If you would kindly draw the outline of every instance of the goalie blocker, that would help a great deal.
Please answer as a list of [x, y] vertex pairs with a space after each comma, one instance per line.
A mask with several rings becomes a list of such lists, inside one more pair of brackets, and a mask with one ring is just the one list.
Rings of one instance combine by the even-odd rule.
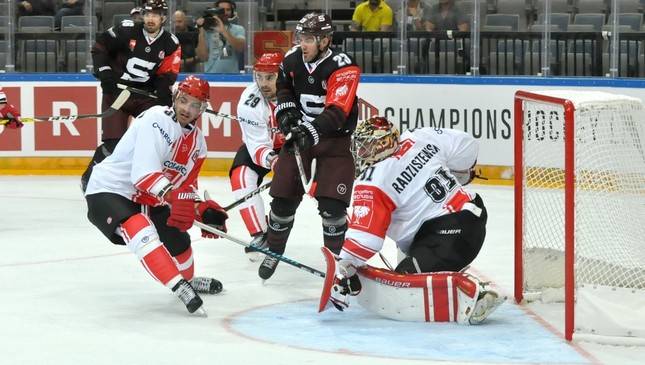
[[[402, 321], [455, 322], [462, 324], [480, 324], [500, 305], [505, 301], [507, 297], [501, 297], [495, 292], [486, 288], [484, 284], [472, 275], [459, 272], [441, 272], [403, 275], [395, 272], [366, 265], [356, 270], [360, 283], [360, 291], [355, 294], [360, 305], [369, 311], [390, 319]], [[340, 310], [349, 306], [347, 294], [341, 294], [337, 285], [342, 278], [338, 273], [334, 256], [329, 250], [323, 247], [322, 250], [327, 263], [326, 279], [324, 283], [319, 305], [319, 313], [334, 305]]]

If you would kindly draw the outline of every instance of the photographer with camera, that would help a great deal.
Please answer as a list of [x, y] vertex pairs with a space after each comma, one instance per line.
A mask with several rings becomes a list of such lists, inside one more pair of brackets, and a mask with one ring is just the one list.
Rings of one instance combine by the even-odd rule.
[[215, 4], [215, 8], [209, 8], [204, 11], [204, 15], [196, 20], [196, 24], [199, 28], [199, 34], [196, 52], [199, 59], [205, 60], [204, 73], [238, 73], [240, 69], [239, 66], [240, 62], [239, 58], [243, 57], [243, 53], [245, 45], [245, 30], [242, 26], [230, 23], [229, 19], [234, 18], [235, 4], [232, 0], [218, 0]]

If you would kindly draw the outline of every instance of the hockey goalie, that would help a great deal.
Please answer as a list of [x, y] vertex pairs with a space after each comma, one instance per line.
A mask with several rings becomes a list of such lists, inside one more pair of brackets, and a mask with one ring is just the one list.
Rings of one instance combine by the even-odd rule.
[[[463, 272], [479, 253], [485, 237], [487, 212], [481, 197], [465, 188], [474, 178], [478, 149], [477, 141], [466, 133], [449, 129], [422, 128], [400, 134], [391, 122], [381, 117], [373, 117], [359, 124], [353, 136], [352, 150], [357, 167], [357, 174], [352, 203], [353, 213], [340, 256], [323, 249], [328, 266], [319, 308], [320, 312], [332, 306], [342, 311], [349, 306], [349, 296], [356, 296], [359, 303], [368, 310], [395, 320], [439, 322], [453, 321], [464, 324], [480, 324], [505, 300], [472, 275]], [[381, 250], [386, 236], [391, 238], [406, 256], [393, 270], [376, 269], [365, 263]]]

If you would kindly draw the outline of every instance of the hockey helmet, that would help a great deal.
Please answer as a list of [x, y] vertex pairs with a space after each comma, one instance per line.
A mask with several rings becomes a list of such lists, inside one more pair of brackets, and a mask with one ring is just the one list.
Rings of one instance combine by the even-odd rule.
[[353, 134], [351, 149], [356, 165], [356, 175], [369, 166], [390, 156], [398, 149], [400, 133], [398, 129], [389, 121], [385, 117], [376, 116], [368, 119], [359, 124]]
[[209, 100], [210, 94], [210, 88], [208, 82], [194, 75], [190, 75], [178, 84], [177, 91], [182, 92], [192, 96], [196, 98], [204, 103]]
[[284, 58], [283, 54], [278, 52], [272, 53], [264, 53], [256, 62], [254, 66], [254, 70], [260, 72], [278, 72], [280, 65]]
[[168, 6], [165, 0], [146, 0], [144, 5], [143, 8], [144, 13], [150, 11], [158, 12], [159, 13], [163, 15], [167, 15], [168, 10]]
[[331, 36], [333, 32], [332, 20], [328, 14], [312, 12], [307, 14], [297, 23], [295, 31], [296, 39], [299, 34], [304, 34], [313, 35], [317, 37]]

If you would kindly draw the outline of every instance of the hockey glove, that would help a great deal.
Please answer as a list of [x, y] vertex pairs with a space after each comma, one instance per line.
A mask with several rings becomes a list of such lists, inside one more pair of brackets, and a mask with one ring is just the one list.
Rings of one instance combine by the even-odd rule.
[[106, 69], [98, 72], [97, 76], [101, 83], [102, 93], [112, 95], [116, 95], [119, 93], [117, 85], [117, 80], [114, 74], [111, 69]]
[[319, 143], [320, 136], [314, 124], [309, 122], [305, 122], [291, 129], [290, 133], [287, 135], [284, 146], [289, 153], [294, 153], [296, 149], [303, 151], [312, 147]]
[[23, 125], [19, 117], [14, 116], [12, 113], [8, 113], [7, 112], [6, 117], [9, 121], [5, 124], [5, 127], [11, 129], [17, 129], [22, 127]]
[[[227, 233], [226, 220], [228, 219], [228, 215], [224, 209], [216, 202], [212, 200], [206, 200], [206, 201], [198, 203], [197, 208], [198, 215], [197, 220], [214, 228]], [[219, 238], [219, 236], [208, 231], [202, 230], [202, 237], [215, 239]]]
[[278, 125], [281, 132], [286, 136], [290, 132], [292, 128], [298, 125], [300, 120], [301, 120], [302, 114], [296, 107], [296, 104], [292, 102], [288, 102], [279, 104], [276, 108], [276, 117], [278, 121]]
[[185, 187], [181, 188], [181, 187], [168, 193], [166, 200], [171, 206], [170, 216], [167, 220], [167, 224], [170, 226], [175, 227], [184, 232], [191, 228], [196, 217], [195, 203], [196, 195], [191, 188]]
[[355, 296], [359, 294], [362, 288], [360, 280], [356, 272], [355, 261], [351, 260], [342, 259], [338, 261], [336, 268], [337, 270], [329, 300], [331, 303], [337, 310], [342, 311], [349, 306], [348, 296]]

